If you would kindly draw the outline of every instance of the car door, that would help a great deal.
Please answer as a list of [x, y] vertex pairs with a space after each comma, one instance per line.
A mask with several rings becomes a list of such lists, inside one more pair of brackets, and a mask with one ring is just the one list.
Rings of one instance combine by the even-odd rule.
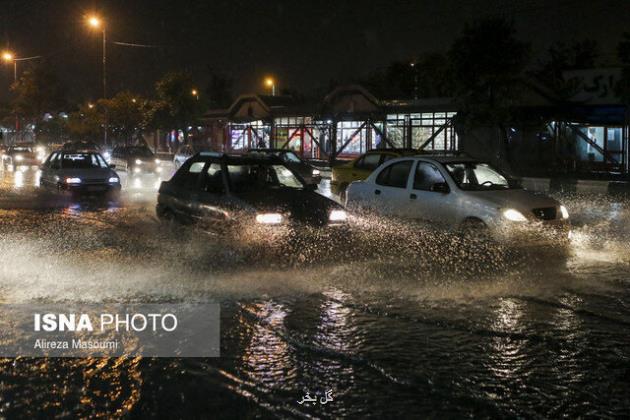
[[372, 195], [372, 199], [367, 199], [374, 204], [368, 206], [372, 207], [378, 212], [385, 215], [394, 216], [405, 216], [404, 207], [408, 199], [408, 192], [407, 188], [411, 171], [413, 164], [413, 160], [409, 159], [394, 162], [383, 166], [378, 170], [374, 183], [371, 187], [372, 191], [367, 191], [367, 195]]
[[456, 207], [454, 201], [454, 195], [451, 191], [445, 178], [439, 167], [435, 163], [427, 161], [419, 160], [416, 164], [408, 188], [408, 195], [405, 207], [405, 217], [408, 218], [428, 221], [441, 224], [450, 225], [455, 219]]
[[213, 228], [224, 224], [229, 216], [225, 206], [227, 201], [226, 195], [227, 191], [224, 173], [220, 162], [212, 162], [203, 170], [194, 208], [195, 217], [202, 222], [204, 226]]
[[190, 220], [198, 218], [198, 210], [197, 210], [200, 191], [199, 190], [199, 179], [203, 170], [206, 165], [206, 161], [196, 161], [182, 167], [172, 179], [173, 187], [171, 195], [171, 206], [176, 213]]

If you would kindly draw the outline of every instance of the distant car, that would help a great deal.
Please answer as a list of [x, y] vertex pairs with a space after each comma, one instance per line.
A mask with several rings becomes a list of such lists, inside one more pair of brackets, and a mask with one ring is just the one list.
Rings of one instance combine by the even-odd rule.
[[197, 153], [202, 152], [203, 148], [191, 144], [187, 144], [181, 146], [174, 155], [173, 162], [176, 169], [177, 169], [183, 165], [183, 163]]
[[112, 152], [110, 162], [115, 165], [117, 169], [126, 171], [130, 174], [155, 173], [162, 171], [159, 165], [160, 161], [148, 147], [144, 146], [116, 146]]
[[42, 160], [38, 155], [35, 145], [30, 143], [18, 143], [9, 147], [4, 153], [2, 157], [2, 162], [3, 168], [25, 166], [29, 167], [34, 166], [38, 166]]
[[41, 166], [40, 185], [45, 188], [61, 191], [69, 191], [73, 193], [95, 193], [104, 194], [109, 193], [115, 196], [119, 193], [121, 186], [119, 176], [100, 154], [93, 152], [62, 150], [51, 154]]
[[251, 226], [256, 227], [268, 227], [272, 229], [300, 224], [316, 227], [322, 227], [346, 224], [346, 213], [342, 206], [332, 200], [314, 192], [315, 186], [307, 184], [300, 176], [290, 169], [278, 157], [233, 156], [210, 152], [203, 152], [194, 156], [183, 164], [170, 181], [162, 182], [158, 193], [157, 216], [163, 219], [197, 222], [216, 229]]
[[292, 150], [284, 149], [250, 149], [247, 154], [251, 156], [260, 155], [271, 155], [279, 157], [284, 163], [288, 167], [299, 174], [308, 184], [320, 184], [322, 177], [319, 169], [301, 159]]
[[495, 238], [510, 237], [516, 232], [541, 230], [554, 235], [567, 236], [569, 215], [567, 209], [556, 200], [545, 195], [532, 193], [521, 188], [518, 184], [488, 164], [471, 159], [448, 157], [411, 156], [394, 159], [383, 164], [364, 181], [353, 182], [348, 188], [346, 204], [350, 208], [366, 208], [381, 214], [410, 219], [424, 220], [452, 228], [488, 232]]
[[331, 193], [344, 197], [346, 189], [352, 182], [365, 179], [378, 167], [386, 161], [402, 156], [418, 154], [417, 150], [408, 149], [375, 149], [368, 152], [349, 162], [332, 168], [331, 189]]

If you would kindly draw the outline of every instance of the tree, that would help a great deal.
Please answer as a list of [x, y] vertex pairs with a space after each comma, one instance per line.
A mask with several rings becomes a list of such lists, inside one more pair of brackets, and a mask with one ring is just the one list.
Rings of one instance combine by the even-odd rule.
[[134, 135], [138, 130], [142, 129], [145, 121], [143, 109], [145, 101], [132, 93], [127, 91], [117, 93], [114, 97], [107, 99], [102, 99], [98, 101], [99, 109], [103, 110], [106, 114], [109, 129], [115, 138], [122, 139], [127, 145], [132, 140]]
[[203, 107], [197, 96], [192, 94], [194, 88], [194, 84], [190, 74], [182, 72], [172, 72], [167, 74], [161, 79], [156, 84], [157, 101], [153, 104], [152, 119], [152, 126], [159, 128], [171, 129], [175, 128], [183, 131], [185, 140], [188, 136], [188, 127], [196, 125], [198, 119], [202, 113]]
[[433, 97], [450, 96], [453, 90], [450, 75], [450, 64], [447, 57], [440, 53], [427, 53], [419, 55], [415, 60], [409, 62], [397, 61], [392, 63], [383, 71], [372, 73], [367, 79], [359, 82], [378, 97], [385, 98], [411, 99], [417, 96], [426, 98]]
[[12, 89], [15, 93], [15, 97], [12, 103], [14, 111], [23, 119], [29, 122], [36, 122], [42, 118], [45, 113], [55, 113], [62, 110], [65, 103], [65, 92], [56, 74], [48, 62], [41, 62], [25, 70], [18, 82], [13, 85]]
[[533, 72], [533, 76], [562, 99], [569, 99], [578, 92], [581, 82], [578, 78], [566, 78], [564, 73], [569, 70], [585, 69], [595, 67], [598, 54], [598, 46], [596, 41], [586, 39], [581, 41], [574, 41], [568, 44], [564, 43], [557, 43], [553, 45], [548, 49], [546, 58], [539, 64], [539, 68]]
[[462, 34], [453, 44], [448, 55], [451, 63], [455, 94], [460, 109], [459, 120], [468, 126], [478, 124], [498, 128], [506, 153], [508, 145], [507, 125], [513, 120], [512, 109], [519, 97], [520, 79], [528, 58], [529, 46], [516, 38], [513, 24], [501, 18], [488, 18], [466, 27]]
[[77, 111], [70, 114], [68, 119], [67, 126], [68, 133], [77, 140], [87, 140], [102, 137], [103, 111], [92, 104], [87, 104], [79, 107]]

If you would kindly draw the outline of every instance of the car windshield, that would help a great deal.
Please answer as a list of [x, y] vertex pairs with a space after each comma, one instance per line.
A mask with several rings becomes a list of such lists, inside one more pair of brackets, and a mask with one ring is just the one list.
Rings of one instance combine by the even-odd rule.
[[491, 190], [517, 188], [509, 179], [501, 174], [486, 163], [468, 162], [456, 162], [452, 163], [448, 163], [444, 165], [453, 179], [462, 190]]
[[295, 153], [291, 152], [281, 152], [280, 156], [285, 162], [294, 163], [298, 163], [301, 161], [300, 160]]
[[102, 168], [107, 168], [108, 166], [104, 159], [98, 154], [94, 153], [77, 153], [71, 154], [67, 153], [62, 156], [62, 168], [67, 169], [79, 169]]
[[143, 157], [151, 157], [154, 155], [153, 154], [149, 148], [145, 147], [129, 147], [127, 150], [128, 155], [132, 156]]
[[303, 189], [304, 185], [289, 169], [282, 165], [247, 164], [241, 165], [227, 165], [229, 182], [232, 191], [236, 193], [275, 188], [284, 188]]

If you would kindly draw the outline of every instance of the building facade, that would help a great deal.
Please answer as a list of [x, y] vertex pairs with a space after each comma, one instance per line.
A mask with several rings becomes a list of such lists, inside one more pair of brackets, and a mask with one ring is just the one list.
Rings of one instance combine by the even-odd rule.
[[529, 85], [522, 104], [515, 108], [518, 122], [499, 134], [494, 127], [465, 127], [459, 122], [457, 106], [451, 98], [428, 98], [413, 100], [380, 100], [361, 86], [352, 85], [336, 88], [317, 103], [295, 103], [291, 97], [280, 96], [242, 95], [227, 110], [212, 110], [205, 115], [204, 124], [212, 149], [239, 154], [253, 148], [284, 148], [293, 150], [304, 159], [333, 161], [353, 158], [371, 149], [384, 148], [403, 148], [434, 152], [463, 152], [474, 157], [512, 168], [522, 174], [558, 172], [572, 174], [628, 174], [628, 128], [629, 114], [628, 107], [615, 102], [607, 89], [605, 95], [592, 91], [593, 97], [578, 96], [574, 99], [561, 101], [543, 90]]

